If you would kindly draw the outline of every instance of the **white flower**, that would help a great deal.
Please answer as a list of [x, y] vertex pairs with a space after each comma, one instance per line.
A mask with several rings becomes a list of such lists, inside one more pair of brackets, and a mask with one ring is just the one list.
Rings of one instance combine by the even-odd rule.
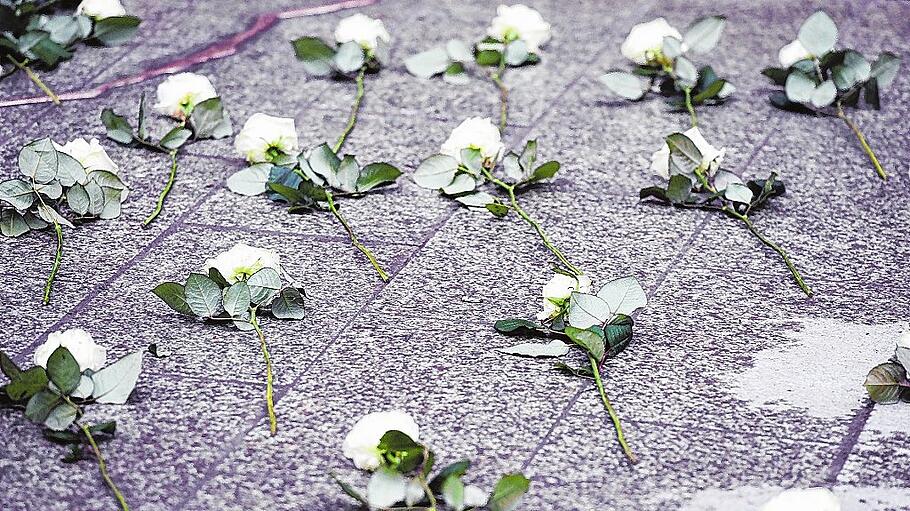
[[407, 435], [415, 442], [419, 440], [419, 427], [409, 414], [396, 410], [385, 412], [376, 412], [368, 414], [358, 420], [343, 441], [343, 450], [344, 456], [352, 460], [356, 467], [365, 470], [376, 470], [381, 464], [381, 453], [378, 448], [379, 443], [383, 435], [388, 431], [397, 430]]
[[59, 151], [69, 155], [76, 160], [85, 168], [86, 172], [97, 171], [108, 171], [117, 175], [119, 170], [118, 164], [114, 163], [96, 138], [92, 138], [89, 142], [82, 138], [77, 138], [68, 142], [62, 146], [54, 143], [55, 148]]
[[803, 489], [797, 488], [785, 490], [766, 503], [761, 509], [761, 511], [840, 511], [841, 507], [838, 499], [828, 488], [818, 488]]
[[272, 268], [280, 272], [280, 263], [279, 256], [275, 251], [253, 247], [239, 242], [232, 249], [217, 256], [206, 260], [204, 268], [207, 272], [211, 268], [216, 268], [229, 284], [245, 279], [263, 268]]
[[196, 105], [206, 100], [219, 96], [208, 78], [202, 75], [193, 73], [180, 73], [169, 77], [157, 87], [157, 102], [154, 106], [155, 110], [165, 115], [180, 119], [184, 119], [188, 117]]
[[497, 16], [493, 18], [491, 25], [488, 30], [488, 35], [504, 42], [509, 42], [520, 39], [526, 43], [530, 52], [537, 52], [542, 45], [549, 41], [551, 34], [551, 27], [549, 23], [545, 22], [539, 12], [522, 4], [516, 4], [511, 6], [501, 4], [497, 9]]
[[778, 55], [781, 66], [785, 68], [788, 68], [795, 63], [801, 60], [806, 59], [811, 57], [810, 52], [803, 46], [799, 40], [794, 40], [794, 41], [782, 47], [779, 51]]
[[500, 161], [504, 155], [505, 147], [501, 140], [501, 134], [498, 127], [494, 124], [490, 118], [471, 117], [463, 121], [459, 126], [454, 129], [448, 138], [441, 146], [440, 153], [450, 156], [461, 162], [461, 150], [466, 149], [478, 149], [485, 163], [496, 162]]
[[[702, 135], [697, 127], [693, 127], [683, 133], [687, 137], [691, 140], [702, 154], [701, 168], [706, 171], [710, 176], [714, 174], [720, 166], [725, 155], [726, 148], [717, 149], [707, 142]], [[657, 175], [665, 179], [669, 179], [670, 175], [669, 170], [670, 147], [664, 142], [660, 149], [654, 152], [651, 159], [651, 169]]]
[[294, 119], [288, 118], [275, 117], [260, 113], [256, 113], [248, 119], [235, 139], [235, 150], [252, 163], [269, 162], [280, 153], [288, 155], [295, 155], [299, 153], [298, 139]]
[[76, 14], [80, 14], [91, 17], [97, 20], [111, 17], [126, 16], [126, 11], [119, 0], [84, 0], [76, 7]]
[[678, 30], [670, 25], [662, 16], [649, 22], [641, 23], [634, 26], [621, 46], [621, 53], [627, 58], [640, 65], [644, 65], [654, 60], [655, 55], [662, 51], [664, 37], [670, 36], [682, 41], [682, 36]]
[[80, 372], [90, 369], [98, 372], [106, 363], [106, 348], [97, 345], [89, 333], [81, 329], [67, 329], [69, 330], [55, 332], [48, 335], [46, 342], [37, 348], [34, 354], [34, 364], [46, 368], [48, 359], [55, 350], [61, 346], [67, 349], [79, 365]]
[[489, 498], [489, 494], [485, 491], [477, 486], [473, 485], [466, 485], [464, 491], [464, 499], [463, 503], [466, 508], [484, 507], [488, 502]]
[[570, 297], [572, 292], [590, 293], [592, 283], [590, 278], [583, 275], [575, 277], [557, 273], [550, 280], [543, 288], [543, 310], [537, 316], [538, 320], [543, 321], [551, 318], [560, 308], [563, 303]]
[[378, 19], [371, 18], [365, 15], [358, 13], [343, 19], [339, 22], [335, 30], [334, 34], [336, 41], [340, 44], [352, 41], [356, 42], [365, 49], [371, 51], [376, 49], [379, 40], [389, 43], [391, 38], [382, 21]]
[[897, 347], [900, 348], [910, 349], [910, 331], [903, 333], [899, 338], [897, 343]]

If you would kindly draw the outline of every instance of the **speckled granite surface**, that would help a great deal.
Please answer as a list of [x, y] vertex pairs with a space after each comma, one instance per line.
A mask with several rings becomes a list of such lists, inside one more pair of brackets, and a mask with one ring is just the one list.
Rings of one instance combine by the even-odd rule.
[[[607, 386], [642, 462], [627, 465], [591, 385], [551, 371], [549, 363], [500, 356], [493, 349], [511, 343], [490, 328], [493, 319], [534, 313], [547, 272], [546, 255], [525, 224], [464, 211], [405, 180], [392, 190], [344, 205], [353, 226], [395, 276], [383, 285], [330, 217], [286, 215], [278, 205], [228, 193], [223, 179], [241, 167], [227, 140], [198, 144], [186, 158], [164, 214], [149, 229], [138, 229], [167, 171], [163, 158], [106, 143], [134, 190], [121, 218], [66, 232], [66, 255], [51, 306], [40, 306], [40, 289], [53, 253], [53, 238], [39, 233], [0, 242], [0, 347], [22, 362], [55, 329], [80, 326], [89, 329], [116, 357], [155, 341], [172, 350], [169, 359], [148, 360], [136, 392], [126, 406], [95, 408], [94, 413], [119, 421], [118, 437], [104, 446], [114, 476], [135, 510], [334, 510], [355, 508], [326, 475], [331, 470], [364, 482], [341, 454], [340, 440], [358, 416], [394, 406], [410, 410], [446, 461], [472, 458], [474, 481], [488, 487], [504, 471], [524, 470], [534, 484], [521, 510], [753, 510], [784, 486], [831, 486], [849, 510], [910, 510], [908, 406], [871, 406], [860, 385], [870, 366], [884, 359], [909, 318], [910, 204], [910, 76], [905, 67], [883, 98], [884, 110], [855, 115], [893, 179], [879, 182], [848, 129], [834, 120], [805, 118], [770, 108], [767, 82], [758, 74], [815, 8], [823, 5], [840, 25], [843, 40], [868, 54], [900, 47], [910, 36], [910, 2], [638, 1], [529, 1], [555, 25], [541, 65], [507, 74], [514, 99], [506, 138], [513, 146], [537, 136], [543, 157], [564, 162], [558, 180], [524, 195], [524, 202], [577, 264], [599, 280], [633, 273], [647, 290], [651, 304], [639, 315], [633, 346], [606, 366]], [[727, 218], [638, 203], [637, 189], [651, 183], [646, 160], [663, 134], [685, 127], [688, 119], [657, 100], [631, 104], [609, 97], [596, 80], [601, 71], [623, 65], [618, 46], [632, 24], [663, 14], [677, 26], [714, 12], [730, 18], [724, 38], [709, 60], [740, 89], [727, 105], [702, 110], [701, 125], [728, 150], [729, 166], [747, 176], [779, 172], [789, 191], [755, 221], [788, 249], [818, 295], [806, 300], [775, 256]], [[496, 91], [484, 81], [463, 88], [408, 76], [402, 58], [450, 37], [481, 32], [497, 3], [389, 0], [357, 10], [383, 19], [395, 38], [392, 66], [368, 81], [363, 116], [346, 149], [366, 160], [389, 160], [409, 172], [466, 116], [495, 115]], [[310, 292], [308, 320], [266, 324], [275, 363], [279, 434], [267, 435], [260, 354], [251, 334], [185, 321], [148, 292], [157, 282], [182, 276], [239, 240], [277, 249]], [[305, 34], [329, 35], [345, 11], [275, 22], [228, 57], [193, 67], [210, 77], [238, 122], [258, 111], [295, 117], [303, 144], [332, 139], [343, 126], [352, 93], [350, 84], [307, 78], [286, 41]], [[85, 50], [44, 78], [59, 92], [79, 91], [163, 65], [247, 29], [257, 15], [317, 4], [303, 0], [127, 2], [128, 9], [145, 19], [140, 36], [126, 47]], [[62, 464], [63, 449], [49, 443], [18, 412], [0, 411], [0, 510], [110, 510], [114, 504], [91, 462]], [[104, 138], [98, 114], [105, 105], [127, 113], [161, 78], [108, 91], [102, 98], [0, 109], [0, 170], [11, 175], [19, 146], [39, 136]], [[34, 95], [32, 84], [22, 77], [0, 83], [0, 101]]]

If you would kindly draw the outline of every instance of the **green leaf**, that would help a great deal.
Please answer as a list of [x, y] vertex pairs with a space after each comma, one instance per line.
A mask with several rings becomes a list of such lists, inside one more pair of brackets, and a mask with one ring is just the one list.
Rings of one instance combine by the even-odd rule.
[[500, 61], [502, 57], [502, 52], [495, 50], [482, 50], [476, 52], [475, 56], [475, 60], [478, 65], [485, 66], [498, 66]]
[[569, 306], [567, 312], [567, 319], [569, 324], [580, 329], [586, 329], [590, 327], [604, 324], [613, 316], [613, 312], [610, 307], [609, 303], [597, 296], [584, 293], [572, 292], [569, 301]]
[[184, 292], [187, 305], [194, 315], [205, 318], [210, 318], [216, 316], [221, 310], [222, 293], [220, 287], [213, 281], [206, 276], [198, 273], [191, 273], [188, 278], [184, 287]]
[[817, 108], [828, 106], [835, 100], [837, 93], [836, 86], [832, 80], [828, 79], [816, 87], [811, 97], [811, 103]]
[[194, 107], [190, 116], [190, 120], [194, 133], [196, 139], [219, 139], [231, 136], [233, 133], [233, 126], [230, 117], [223, 108], [223, 104], [220, 97], [216, 97], [205, 100], [199, 103]]
[[46, 429], [42, 431], [44, 437], [49, 440], [56, 443], [66, 445], [77, 445], [82, 443], [82, 436], [71, 431], [55, 431], [51, 429]]
[[457, 85], [467, 85], [470, 81], [465, 69], [464, 65], [460, 62], [454, 62], [448, 66], [442, 76], [444, 82]]
[[126, 356], [90, 375], [95, 386], [91, 394], [97, 403], [106, 404], [124, 404], [127, 400], [135, 387], [141, 371], [143, 357], [145, 350], [140, 350]]
[[259, 163], [243, 169], [233, 174], [227, 179], [226, 183], [229, 189], [235, 193], [247, 196], [254, 196], [259, 195], [265, 192], [267, 188], [266, 184], [268, 180], [272, 165], [268, 163]]
[[520, 318], [514, 318], [512, 319], [499, 320], [494, 323], [494, 327], [498, 332], [506, 334], [528, 335], [533, 334], [547, 334], [547, 329], [538, 323]]
[[438, 493], [441, 491], [442, 485], [445, 480], [453, 476], [462, 477], [466, 473], [470, 466], [470, 460], [460, 460], [444, 467], [438, 474], [429, 481], [429, 486], [433, 492]]
[[162, 299], [170, 308], [182, 314], [191, 315], [195, 315], [193, 311], [189, 306], [187, 302], [183, 285], [175, 282], [165, 282], [155, 287], [152, 291], [155, 295]]
[[458, 63], [464, 63], [471, 62], [474, 58], [471, 50], [467, 44], [460, 40], [453, 39], [446, 42], [446, 51], [451, 60]]
[[163, 136], [159, 143], [164, 148], [173, 150], [179, 148], [191, 137], [193, 133], [191, 130], [178, 126], [177, 126]]
[[222, 305], [225, 311], [232, 317], [239, 317], [249, 311], [251, 298], [251, 294], [250, 289], [246, 282], [240, 281], [223, 290], [223, 296]]
[[101, 120], [106, 129], [106, 133], [109, 138], [121, 144], [130, 144], [133, 140], [133, 129], [127, 120], [123, 117], [114, 113], [112, 109], [108, 108], [103, 108], [101, 115]]
[[639, 100], [649, 91], [648, 83], [637, 76], [630, 73], [619, 71], [611, 71], [601, 76], [599, 79], [609, 90], [615, 94], [630, 100]]
[[506, 348], [495, 348], [498, 352], [511, 355], [538, 358], [550, 358], [563, 356], [569, 352], [569, 346], [561, 340], [553, 340], [546, 344], [538, 343], [524, 343]]
[[662, 51], [665, 57], [672, 59], [679, 57], [683, 52], [682, 45], [682, 41], [672, 36], [663, 36]]
[[21, 149], [18, 156], [18, 164], [21, 174], [38, 183], [47, 183], [56, 178], [58, 166], [58, 153], [53, 144], [49, 138], [45, 138], [30, 143]]
[[17, 377], [11, 378], [11, 382], [3, 389], [12, 401], [19, 401], [30, 398], [40, 391], [47, 387], [49, 380], [46, 372], [44, 368], [39, 366], [35, 366], [25, 371], [22, 371]]
[[450, 156], [439, 154], [428, 158], [421, 163], [413, 174], [413, 178], [416, 184], [424, 188], [433, 189], [438, 189], [449, 185], [452, 181], [458, 168], [458, 161]]
[[266, 305], [270, 303], [278, 293], [281, 288], [281, 281], [279, 273], [274, 268], [262, 268], [251, 276], [247, 281], [250, 291], [252, 303], [258, 305]]
[[487, 506], [490, 511], [512, 511], [516, 509], [524, 495], [530, 489], [530, 480], [520, 473], [504, 475], [495, 486]]
[[603, 359], [605, 352], [605, 348], [604, 339], [602, 335], [590, 329], [584, 329], [571, 326], [566, 326], [564, 333], [576, 344], [584, 349], [594, 357], [598, 361]]
[[519, 66], [525, 63], [528, 59], [529, 55], [528, 46], [524, 41], [519, 39], [506, 45], [504, 54], [505, 62], [510, 66]]
[[531, 182], [535, 182], [551, 178], [556, 175], [560, 168], [560, 163], [556, 161], [549, 161], [536, 168], [528, 181]]
[[724, 190], [724, 197], [732, 201], [744, 204], [749, 204], [753, 197], [753, 193], [746, 185], [738, 183], [730, 183]]
[[787, 78], [789, 74], [789, 69], [769, 67], [762, 70], [761, 74], [771, 79], [774, 84], [780, 86], [784, 86]]
[[116, 16], [96, 20], [92, 36], [106, 46], [113, 46], [121, 44], [132, 38], [141, 23], [140, 18], [133, 16]]
[[31, 397], [26, 405], [25, 416], [30, 420], [37, 423], [43, 423], [54, 408], [63, 401], [61, 397], [56, 393], [46, 389], [38, 392]]
[[445, 72], [452, 62], [452, 60], [444, 47], [437, 47], [408, 57], [405, 61], [405, 66], [408, 72], [417, 77], [427, 79], [439, 74]]
[[892, 362], [887, 362], [874, 367], [867, 375], [864, 385], [871, 399], [877, 403], [886, 404], [894, 403], [899, 400], [902, 389], [901, 382], [907, 380], [907, 374], [904, 368], [900, 364]]
[[698, 166], [702, 164], [703, 155], [696, 145], [692, 140], [682, 133], [676, 132], [666, 137], [666, 141], [670, 149], [672, 154], [680, 155], [686, 158], [693, 166]]
[[78, 363], [67, 348], [60, 346], [49, 356], [46, 367], [47, 374], [51, 382], [65, 395], [69, 395], [78, 387], [81, 377], [81, 371]]
[[305, 71], [309, 74], [316, 76], [327, 76], [333, 72], [333, 59], [335, 54], [335, 50], [320, 39], [315, 37], [302, 37], [291, 42], [298, 60], [302, 61]]
[[686, 31], [683, 37], [683, 41], [687, 45], [689, 50], [698, 53], [705, 53], [713, 49], [718, 43], [724, 29], [726, 21], [725, 17], [721, 16], [708, 16], [710, 17], [701, 18], [692, 23]]
[[596, 295], [607, 303], [612, 314], [617, 314], [630, 315], [639, 309], [647, 305], [647, 297], [645, 292], [635, 277], [624, 277], [609, 282], [602, 286]]
[[676, 59], [674, 70], [677, 77], [677, 82], [680, 87], [693, 87], [697, 81], [698, 75], [697, 70], [693, 63], [684, 57], [680, 57]]
[[505, 217], [510, 211], [509, 207], [506, 206], [497, 202], [492, 202], [494, 203], [489, 203], [484, 206], [488, 211], [496, 217], [499, 218]]
[[670, 202], [665, 189], [658, 186], [652, 186], [641, 189], [639, 194], [640, 200], [643, 200], [652, 197], [664, 202]]
[[723, 89], [727, 84], [726, 80], [719, 79], [714, 81], [703, 90], [692, 97], [692, 102], [696, 104], [702, 103], [719, 95]]
[[334, 65], [339, 72], [346, 73], [358, 72], [365, 62], [364, 49], [356, 42], [351, 41], [341, 44], [333, 58]]
[[882, 52], [871, 66], [870, 74], [870, 78], [875, 78], [879, 89], [884, 89], [890, 86], [897, 74], [900, 64], [900, 57], [890, 52]]
[[16, 379], [23, 371], [6, 355], [7, 354], [0, 349], [0, 371], [8, 378], [12, 381]]
[[682, 204], [687, 202], [691, 194], [692, 182], [688, 177], [679, 174], [675, 174], [670, 177], [667, 190], [666, 191], [666, 197], [672, 204]]
[[19, 210], [24, 211], [31, 207], [35, 200], [35, 196], [31, 185], [25, 181], [20, 179], [11, 179], [6, 181], [0, 182], [0, 200]]
[[456, 475], [451, 475], [443, 481], [442, 488], [441, 487], [443, 499], [449, 507], [456, 511], [462, 511], [464, 508], [465, 486], [460, 477]]
[[811, 101], [816, 88], [816, 81], [804, 73], [797, 71], [793, 71], [787, 78], [785, 85], [785, 90], [788, 100], [799, 103], [807, 103]]
[[378, 186], [395, 182], [402, 173], [399, 169], [387, 163], [381, 162], [369, 164], [362, 168], [356, 182], [356, 192], [366, 192]]
[[799, 30], [798, 35], [798, 40], [808, 52], [817, 57], [821, 57], [833, 49], [837, 41], [838, 33], [837, 27], [831, 18], [824, 11], [818, 11], [808, 17]]
[[299, 320], [304, 319], [306, 315], [304, 298], [300, 291], [292, 287], [288, 287], [281, 290], [278, 297], [271, 303], [271, 311], [274, 316], [279, 319], [288, 319]]
[[333, 178], [328, 181], [332, 187], [342, 190], [344, 192], [351, 193], [356, 191], [356, 186], [357, 180], [360, 174], [360, 167], [354, 156], [349, 155], [345, 155], [341, 161]]
[[66, 402], [62, 402], [50, 411], [43, 424], [52, 431], [61, 431], [66, 429], [75, 421], [78, 409]]
[[[486, 192], [481, 192], [483, 191], [455, 197], [456, 201], [470, 208], [485, 208], [495, 215], [501, 215], [503, 216], [509, 212], [507, 210], [504, 214], [502, 211], [501, 204], [497, 203], [497, 198]], [[486, 207], [491, 204], [497, 204], [492, 209]]]
[[607, 350], [605, 357], [610, 358], [615, 356], [626, 348], [632, 339], [632, 328], [634, 323], [631, 317], [623, 314], [619, 314], [604, 327], [604, 339]]
[[27, 222], [24, 216], [14, 209], [9, 208], [0, 210], [0, 233], [5, 236], [10, 237], [17, 237], [30, 231], [30, 227]]
[[313, 172], [323, 177], [328, 183], [332, 183], [336, 182], [335, 175], [338, 171], [341, 161], [332, 149], [324, 143], [314, 148], [313, 148], [308, 159], [308, 163]]

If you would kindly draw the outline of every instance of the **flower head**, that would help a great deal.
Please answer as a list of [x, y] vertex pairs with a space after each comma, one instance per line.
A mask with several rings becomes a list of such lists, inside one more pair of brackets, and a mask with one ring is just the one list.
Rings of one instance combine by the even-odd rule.
[[829, 489], [817, 487], [804, 489], [798, 488], [789, 489], [785, 490], [766, 503], [761, 509], [761, 511], [840, 511], [841, 507], [838, 499]]
[[[696, 147], [702, 155], [702, 160], [700, 167], [710, 175], [713, 175], [719, 168], [725, 155], [726, 148], [717, 149], [705, 140], [697, 127], [693, 127], [683, 133], [688, 138], [694, 143]], [[669, 167], [670, 149], [668, 145], [664, 143], [661, 148], [654, 152], [651, 159], [651, 169], [657, 175], [665, 179], [669, 179], [670, 175]]]
[[275, 251], [253, 247], [240, 242], [228, 251], [206, 260], [204, 268], [207, 272], [210, 268], [216, 268], [229, 284], [244, 280], [263, 268], [272, 268], [280, 272], [280, 257]]
[[526, 43], [530, 52], [535, 52], [551, 38], [551, 27], [549, 23], [545, 22], [540, 13], [536, 10], [522, 4], [509, 5], [500, 5], [497, 9], [497, 16], [493, 18], [491, 25], [488, 29], [488, 34], [492, 37], [507, 43], [520, 39]]
[[376, 470], [382, 463], [382, 453], [378, 447], [382, 436], [389, 431], [397, 430], [407, 435], [415, 442], [419, 440], [419, 427], [410, 415], [402, 411], [396, 410], [385, 412], [376, 412], [368, 414], [358, 420], [343, 441], [343, 450], [344, 456], [352, 460], [356, 467], [365, 470]]
[[560, 311], [573, 292], [590, 293], [592, 284], [591, 279], [585, 275], [573, 276], [557, 273], [550, 280], [543, 288], [543, 309], [537, 316], [538, 320], [543, 321], [550, 319]]
[[811, 57], [811, 53], [805, 48], [799, 40], [794, 40], [794, 41], [782, 47], [779, 51], [778, 55], [781, 66], [785, 68], [788, 68], [795, 63], [801, 60], [806, 59]]
[[275, 117], [260, 113], [256, 113], [248, 119], [235, 139], [235, 149], [251, 163], [270, 162], [279, 155], [297, 155], [300, 151], [294, 118]]
[[374, 51], [377, 47], [380, 40], [389, 43], [391, 38], [382, 21], [378, 19], [371, 18], [362, 14], [358, 13], [341, 20], [336, 27], [334, 34], [336, 41], [340, 44], [352, 41], [356, 42], [363, 48], [369, 51]]
[[106, 348], [97, 345], [91, 335], [84, 330], [76, 328], [51, 333], [43, 344], [37, 348], [34, 354], [34, 364], [46, 368], [49, 357], [57, 348], [62, 347], [66, 348], [78, 363], [80, 372], [90, 369], [98, 372], [106, 363]]
[[219, 96], [208, 78], [202, 75], [193, 73], [180, 73], [169, 77], [157, 87], [157, 102], [154, 106], [155, 110], [165, 115], [180, 119], [186, 119], [192, 112], [196, 105], [206, 100]]
[[682, 40], [682, 36], [678, 30], [670, 25], [662, 16], [651, 21], [638, 24], [633, 27], [621, 46], [621, 53], [627, 58], [640, 65], [645, 65], [657, 63], [663, 55], [662, 51], [664, 38], [668, 36]]
[[111, 17], [117, 17], [126, 15], [126, 11], [119, 0], [84, 0], [76, 7], [76, 14], [88, 16], [98, 20]]
[[89, 142], [82, 138], [77, 138], [68, 142], [62, 146], [54, 143], [55, 148], [59, 151], [67, 154], [76, 160], [84, 167], [87, 172], [96, 171], [106, 171], [117, 174], [119, 170], [118, 166], [109, 156], [96, 138], [92, 138]]
[[498, 127], [494, 124], [490, 118], [471, 117], [463, 121], [459, 126], [454, 129], [448, 138], [441, 146], [440, 153], [450, 156], [461, 162], [461, 150], [466, 149], [474, 149], [479, 150], [485, 164], [495, 163], [501, 160], [504, 155], [505, 147], [501, 140], [501, 134]]

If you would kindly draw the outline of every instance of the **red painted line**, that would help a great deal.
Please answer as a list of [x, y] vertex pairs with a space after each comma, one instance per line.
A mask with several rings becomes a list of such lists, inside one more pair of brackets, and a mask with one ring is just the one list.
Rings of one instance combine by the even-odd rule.
[[[97, 98], [110, 90], [143, 82], [162, 75], [181, 72], [199, 64], [224, 58], [236, 54], [245, 43], [256, 38], [273, 27], [281, 20], [320, 15], [347, 9], [377, 4], [379, 0], [345, 0], [319, 6], [287, 10], [259, 15], [246, 30], [233, 34], [198, 51], [185, 56], [178, 57], [159, 66], [147, 69], [136, 74], [119, 77], [89, 89], [66, 92], [58, 95], [61, 101], [68, 101]], [[48, 103], [52, 100], [44, 95], [0, 101], [0, 108], [36, 104]]]

